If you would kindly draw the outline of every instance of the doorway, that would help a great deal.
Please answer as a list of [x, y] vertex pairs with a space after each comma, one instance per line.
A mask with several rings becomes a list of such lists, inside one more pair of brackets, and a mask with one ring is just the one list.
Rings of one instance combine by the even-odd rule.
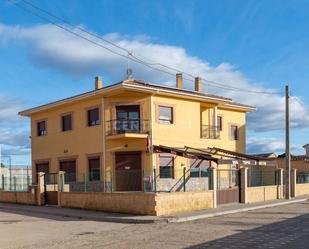
[[141, 156], [141, 152], [115, 152], [115, 177], [116, 191], [142, 191], [142, 169]]

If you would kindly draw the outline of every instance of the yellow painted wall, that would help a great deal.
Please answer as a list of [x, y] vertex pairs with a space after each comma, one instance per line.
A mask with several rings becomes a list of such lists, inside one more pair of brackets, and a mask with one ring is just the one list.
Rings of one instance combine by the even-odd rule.
[[[218, 115], [223, 116], [223, 130], [220, 135], [220, 139], [211, 139], [201, 138], [201, 118], [204, 125], [213, 125], [213, 104], [201, 103], [197, 101], [166, 97], [158, 95], [150, 97], [149, 94], [126, 91], [123, 90], [111, 93], [109, 96], [104, 96], [104, 109], [102, 106], [103, 98], [99, 96], [95, 96], [90, 99], [80, 101], [64, 105], [58, 108], [36, 114], [31, 117], [32, 151], [33, 166], [37, 162], [50, 160], [50, 172], [57, 172], [59, 169], [59, 160], [62, 159], [77, 157], [77, 172], [79, 181], [83, 181], [83, 173], [87, 172], [88, 166], [87, 155], [96, 154], [101, 154], [101, 179], [104, 179], [104, 172], [102, 164], [106, 166], [106, 180], [109, 180], [109, 172], [114, 170], [115, 162], [115, 158], [114, 153], [118, 151], [142, 151], [142, 163], [147, 175], [151, 175], [152, 171], [152, 158], [154, 164], [158, 166], [158, 156], [145, 153], [146, 149], [146, 137], [129, 137], [111, 139], [106, 136], [105, 147], [106, 156], [103, 159], [103, 139], [105, 135], [102, 124], [97, 126], [91, 127], [87, 126], [86, 112], [87, 108], [99, 106], [104, 110], [105, 120], [108, 121], [116, 118], [115, 113], [115, 105], [141, 105], [141, 119], [148, 120], [147, 129], [151, 135], [151, 118], [153, 126], [153, 144], [177, 147], [190, 146], [198, 148], [216, 147], [239, 152], [245, 152], [245, 112], [227, 110], [218, 108]], [[175, 123], [172, 125], [160, 124], [157, 121], [157, 104], [164, 104], [173, 106], [175, 113]], [[61, 132], [61, 114], [65, 113], [73, 113], [73, 131]], [[182, 165], [189, 168], [189, 159], [178, 157], [176, 161], [175, 173], [177, 178], [182, 176]], [[37, 137], [37, 121], [47, 119], [47, 136]], [[231, 123], [239, 126], [239, 139], [235, 141], [230, 140], [229, 127]], [[32, 179], [36, 179], [35, 174]]]
[[[213, 125], [213, 105], [201, 104], [200, 102], [167, 97], [153, 96], [152, 107], [153, 111], [152, 115], [153, 123], [153, 144], [158, 145], [162, 145], [174, 147], [181, 147], [188, 146], [198, 148], [218, 147], [224, 149], [245, 153], [245, 135], [246, 113], [218, 108], [217, 114], [223, 117], [223, 128], [219, 139], [211, 139], [201, 138], [201, 119], [204, 125]], [[175, 117], [174, 124], [160, 124], [157, 119], [158, 111], [158, 105], [174, 106]], [[239, 138], [236, 142], [230, 139], [230, 124], [238, 125], [239, 129]], [[188, 169], [189, 166], [189, 160], [177, 157], [175, 163], [175, 170], [181, 174], [181, 165], [183, 162]], [[158, 156], [156, 155], [154, 160], [158, 166]], [[179, 175], [176, 172], [176, 177]]]
[[[92, 107], [101, 106], [102, 102], [103, 101], [99, 98], [89, 100], [76, 103], [70, 105], [66, 105], [61, 108], [54, 109], [49, 111], [36, 114], [32, 116], [31, 123], [32, 158], [34, 168], [36, 162], [50, 160], [50, 172], [57, 172], [59, 169], [59, 159], [77, 157], [77, 172], [80, 181], [82, 179], [82, 175], [88, 166], [87, 155], [103, 153], [103, 125], [88, 127], [87, 124], [87, 108]], [[61, 114], [65, 113], [72, 113], [73, 126], [73, 130], [64, 132], [61, 131]], [[37, 136], [37, 120], [47, 120], [47, 136]], [[33, 170], [33, 179], [36, 179], [35, 170]]]

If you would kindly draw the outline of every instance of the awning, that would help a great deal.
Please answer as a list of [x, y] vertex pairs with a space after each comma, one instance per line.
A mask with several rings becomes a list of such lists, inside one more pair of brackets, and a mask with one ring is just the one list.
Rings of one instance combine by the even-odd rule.
[[196, 158], [202, 160], [206, 160], [218, 163], [218, 158], [216, 158], [209, 154], [205, 152], [197, 152], [189, 151], [188, 149], [184, 148], [179, 148], [171, 147], [160, 145], [154, 145], [153, 148], [153, 152], [156, 153], [168, 153], [184, 157], [189, 158]]

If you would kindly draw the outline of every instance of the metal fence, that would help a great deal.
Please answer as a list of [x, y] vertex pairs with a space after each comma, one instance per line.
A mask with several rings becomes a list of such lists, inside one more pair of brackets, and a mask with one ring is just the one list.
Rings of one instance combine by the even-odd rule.
[[256, 166], [252, 166], [248, 168], [248, 187], [264, 186], [277, 185], [279, 184], [279, 172], [276, 168], [272, 167], [266, 168], [267, 167]]
[[297, 172], [297, 179], [296, 177], [297, 184], [309, 183], [309, 172]]
[[1, 175], [1, 183], [0, 185], [2, 190], [5, 191], [6, 191], [27, 192], [29, 189], [30, 184], [31, 186], [31, 176], [29, 175], [19, 175], [7, 176]]
[[188, 169], [184, 167], [182, 168], [176, 169], [172, 167], [162, 167], [158, 170], [155, 169], [151, 172], [140, 170], [135, 170], [131, 169], [127, 170], [123, 169], [119, 170], [107, 171], [105, 173], [96, 172], [78, 173], [65, 173], [64, 179], [64, 183], [69, 189], [69, 191], [76, 192], [104, 192], [127, 191], [159, 192], [169, 192], [186, 191], [205, 190], [212, 189], [211, 173], [211, 170], [204, 168], [192, 168]]

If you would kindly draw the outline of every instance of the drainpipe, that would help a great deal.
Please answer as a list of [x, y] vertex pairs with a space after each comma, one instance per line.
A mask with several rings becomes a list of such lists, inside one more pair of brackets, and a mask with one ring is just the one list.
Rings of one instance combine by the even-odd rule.
[[103, 191], [106, 192], [106, 161], [106, 143], [105, 134], [106, 136], [105, 127], [106, 124], [105, 119], [105, 106], [104, 97], [102, 97], [102, 116], [103, 136], [102, 140], [103, 142], [103, 180], [104, 182], [103, 187]]
[[153, 95], [151, 95], [150, 98], [150, 132], [151, 142], [150, 140], [151, 148], [151, 152], [150, 150], [151, 156], [151, 174], [153, 174], [153, 181], [155, 181], [156, 174], [155, 176], [154, 171], [154, 161], [153, 144], [153, 104], [152, 99]]

